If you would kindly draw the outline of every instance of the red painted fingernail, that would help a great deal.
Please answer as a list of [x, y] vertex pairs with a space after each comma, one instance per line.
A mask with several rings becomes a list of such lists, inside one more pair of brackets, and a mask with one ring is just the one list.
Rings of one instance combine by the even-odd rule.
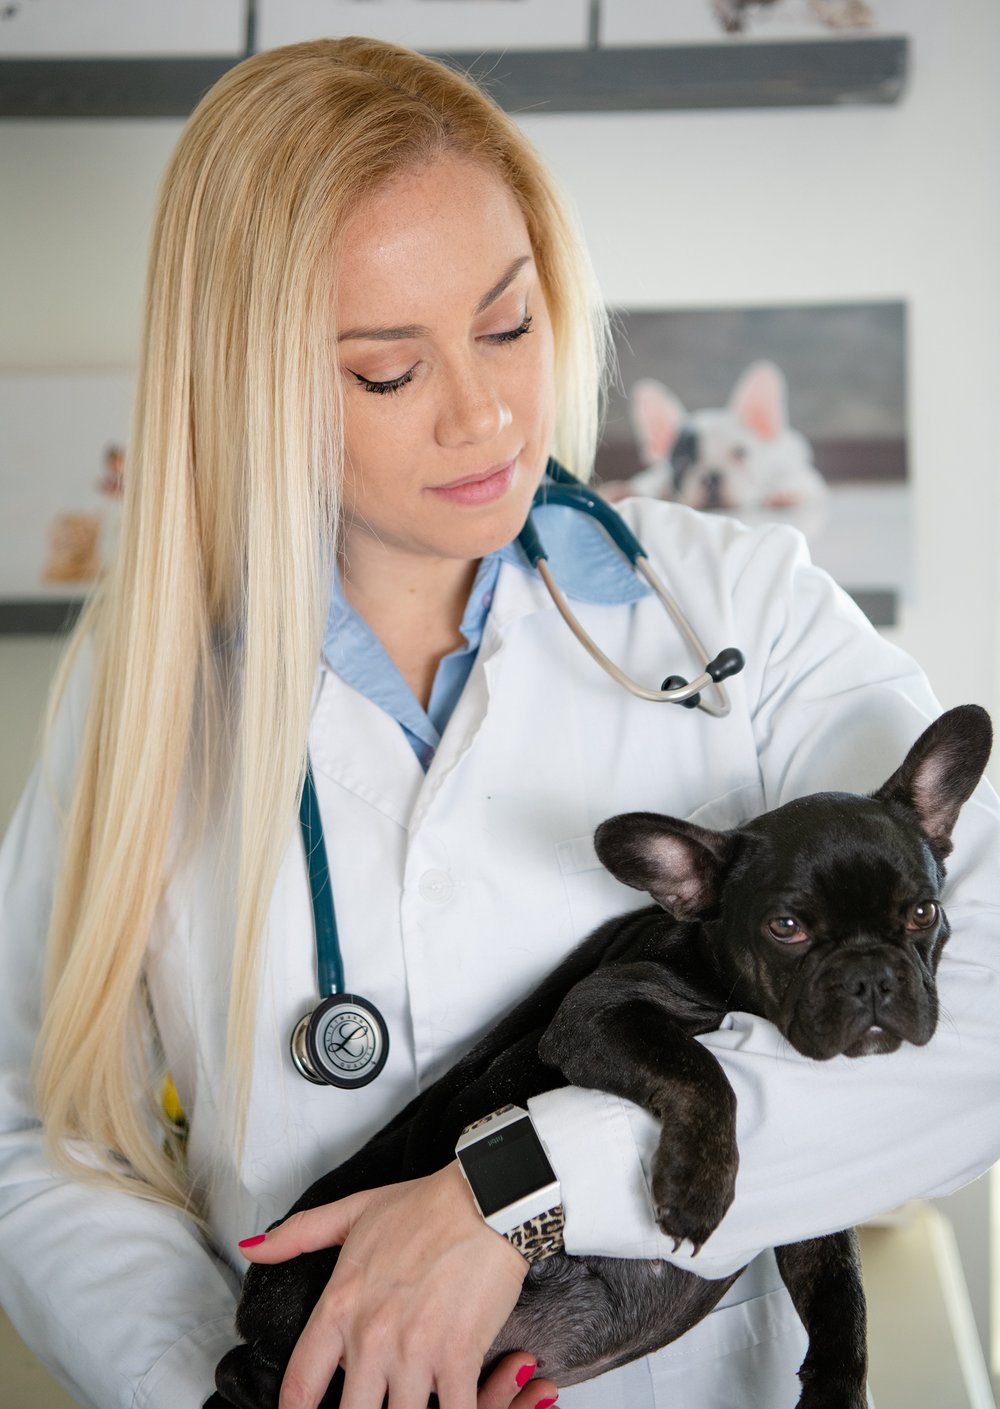
[[524, 1364], [516, 1375], [516, 1381], [518, 1388], [522, 1387], [530, 1381], [537, 1367], [536, 1362], [533, 1362]]
[[556, 1397], [551, 1397], [538, 1402], [535, 1406], [535, 1409], [550, 1409], [556, 1402]]
[[260, 1244], [265, 1240], [266, 1234], [260, 1234], [241, 1240], [238, 1245], [241, 1248], [247, 1248], [256, 1246]]

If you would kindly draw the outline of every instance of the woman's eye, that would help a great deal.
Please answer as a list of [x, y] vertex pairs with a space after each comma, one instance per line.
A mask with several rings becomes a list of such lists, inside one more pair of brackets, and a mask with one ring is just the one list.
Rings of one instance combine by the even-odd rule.
[[532, 315], [526, 314], [523, 320], [517, 327], [499, 333], [487, 335], [487, 340], [491, 342], [501, 344], [515, 341], [531, 331], [532, 321]]
[[[390, 395], [399, 391], [413, 380], [415, 368], [411, 368], [398, 377], [386, 380], [377, 380], [368, 378], [357, 372], [348, 369], [365, 392], [377, 395]], [[484, 340], [494, 344], [504, 344], [516, 341], [532, 330], [532, 315], [527, 314], [518, 326], [498, 333], [486, 335]]]
[[356, 372], [350, 372], [366, 392], [378, 395], [388, 395], [396, 392], [413, 380], [414, 368], [411, 368], [399, 377], [384, 381], [378, 381], [367, 378]]
[[798, 943], [808, 939], [808, 935], [794, 916], [785, 915], [773, 917], [767, 921], [765, 927], [768, 934], [773, 938], [783, 943]]
[[939, 908], [936, 902], [928, 899], [911, 906], [907, 913], [906, 924], [908, 929], [925, 930], [932, 928], [937, 922], [939, 915]]

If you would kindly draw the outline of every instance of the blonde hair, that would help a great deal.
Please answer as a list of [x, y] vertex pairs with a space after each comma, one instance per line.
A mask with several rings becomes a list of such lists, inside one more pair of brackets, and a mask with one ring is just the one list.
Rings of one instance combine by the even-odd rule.
[[[338, 233], [360, 203], [395, 173], [448, 152], [466, 155], [495, 171], [514, 193], [525, 218], [554, 330], [557, 407], [553, 452], [581, 476], [589, 475], [597, 434], [607, 327], [588, 260], [544, 166], [517, 128], [472, 82], [421, 55], [377, 41], [353, 38], [299, 44], [256, 55], [230, 71], [205, 97], [187, 124], [165, 173], [154, 224], [119, 558], [84, 615], [54, 694], [57, 699], [83, 639], [93, 644], [93, 685], [51, 923], [45, 1010], [36, 1071], [38, 1099], [54, 1159], [153, 1199], [182, 1205], [190, 1199], [182, 1167], [165, 1144], [158, 1095], [162, 1076], [143, 975], [170, 868], [204, 831], [210, 807], [229, 816], [238, 860], [227, 1045], [234, 1141], [241, 1142], [258, 987], [259, 941], [304, 773], [308, 723], [337, 534], [342, 451], [339, 380], [331, 313]], [[82, 1163], [74, 1159], [69, 1143], [81, 1137], [90, 1148]]]

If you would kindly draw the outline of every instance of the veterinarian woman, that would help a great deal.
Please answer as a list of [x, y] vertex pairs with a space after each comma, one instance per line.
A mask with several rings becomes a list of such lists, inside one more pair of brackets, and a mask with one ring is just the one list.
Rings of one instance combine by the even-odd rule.
[[[211, 1393], [247, 1262], [343, 1242], [345, 1254], [287, 1370], [281, 1409], [313, 1409], [341, 1361], [348, 1409], [419, 1409], [435, 1388], [445, 1409], [534, 1409], [559, 1388], [530, 1374], [530, 1344], [475, 1390], [481, 1358], [517, 1297], [527, 1262], [480, 1217], [458, 1167], [319, 1210], [240, 1253], [321, 1172], [345, 1159], [602, 919], [646, 902], [598, 866], [590, 838], [598, 822], [620, 810], [655, 809], [723, 827], [806, 791], [879, 785], [937, 708], [924, 679], [807, 560], [798, 537], [641, 500], [622, 507], [710, 652], [735, 644], [747, 655], [726, 718], [635, 698], [603, 674], [572, 636], [515, 543], [550, 454], [584, 478], [592, 466], [605, 338], [599, 293], [551, 181], [515, 126], [471, 85], [426, 59], [376, 42], [309, 42], [251, 58], [221, 79], [188, 123], [167, 172], [155, 223], [120, 558], [83, 616], [56, 699], [46, 764], [31, 781], [3, 849], [0, 1026], [0, 1287], [14, 1325], [83, 1405], [96, 1409], [197, 1409]], [[1000, 829], [993, 798], [982, 791], [962, 812], [946, 898], [954, 930], [940, 978], [945, 1021], [927, 1048], [823, 1065], [798, 1057], [766, 1022], [736, 1013], [707, 1039], [738, 1093], [741, 1174], [734, 1208], [695, 1260], [682, 1248], [675, 1261], [716, 1277], [756, 1258], [715, 1313], [675, 1345], [560, 1397], [565, 1406], [791, 1407], [804, 1337], [766, 1249], [968, 1181], [1000, 1154]], [[616, 1099], [572, 1087], [534, 1099], [530, 1111], [560, 1180], [569, 1251], [674, 1259], [653, 1221], [646, 1177], [659, 1130], [652, 1119]], [[297, 814], [308, 753], [325, 835], [347, 987], [380, 1010], [390, 1040], [385, 1068], [369, 1083], [345, 1089], [304, 1080], [288, 1052], [295, 1024], [319, 1003], [308, 871]], [[585, 626], [630, 674], [650, 684], [701, 668], [661, 607], [583, 515], [550, 506], [534, 513], [556, 577]], [[160, 1095], [169, 1070], [190, 1125], [185, 1157], [165, 1142]]]

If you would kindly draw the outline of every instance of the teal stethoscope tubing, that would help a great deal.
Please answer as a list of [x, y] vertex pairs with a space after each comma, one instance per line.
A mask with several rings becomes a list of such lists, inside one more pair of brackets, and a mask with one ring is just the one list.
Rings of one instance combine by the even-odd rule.
[[317, 963], [317, 977], [320, 994], [324, 997], [344, 992], [345, 986], [344, 970], [339, 941], [328, 862], [312, 768], [308, 762], [299, 809], [300, 824], [308, 870], [314, 922]]
[[[327, 855], [311, 763], [308, 759], [298, 814], [310, 886], [321, 1005], [298, 1022], [291, 1040], [292, 1059], [299, 1072], [312, 1082], [349, 1088], [366, 1084], [380, 1072], [388, 1055], [389, 1037], [383, 1018], [368, 1000], [347, 993]], [[707, 663], [702, 674], [689, 683], [676, 675], [669, 677], [658, 691], [639, 685], [618, 668], [590, 638], [567, 605], [548, 568], [547, 555], [529, 514], [518, 540], [531, 565], [538, 570], [556, 606], [574, 634], [609, 675], [638, 697], [696, 706], [717, 718], [729, 712], [729, 700], [719, 681], [743, 668], [741, 652], [729, 647]], [[542, 485], [535, 495], [532, 508], [551, 503], [575, 508], [594, 518], [660, 598], [697, 659], [706, 660], [707, 652], [674, 600], [651, 567], [645, 551], [616, 511], [551, 458]], [[717, 697], [714, 703], [703, 701], [700, 692], [711, 689]]]

